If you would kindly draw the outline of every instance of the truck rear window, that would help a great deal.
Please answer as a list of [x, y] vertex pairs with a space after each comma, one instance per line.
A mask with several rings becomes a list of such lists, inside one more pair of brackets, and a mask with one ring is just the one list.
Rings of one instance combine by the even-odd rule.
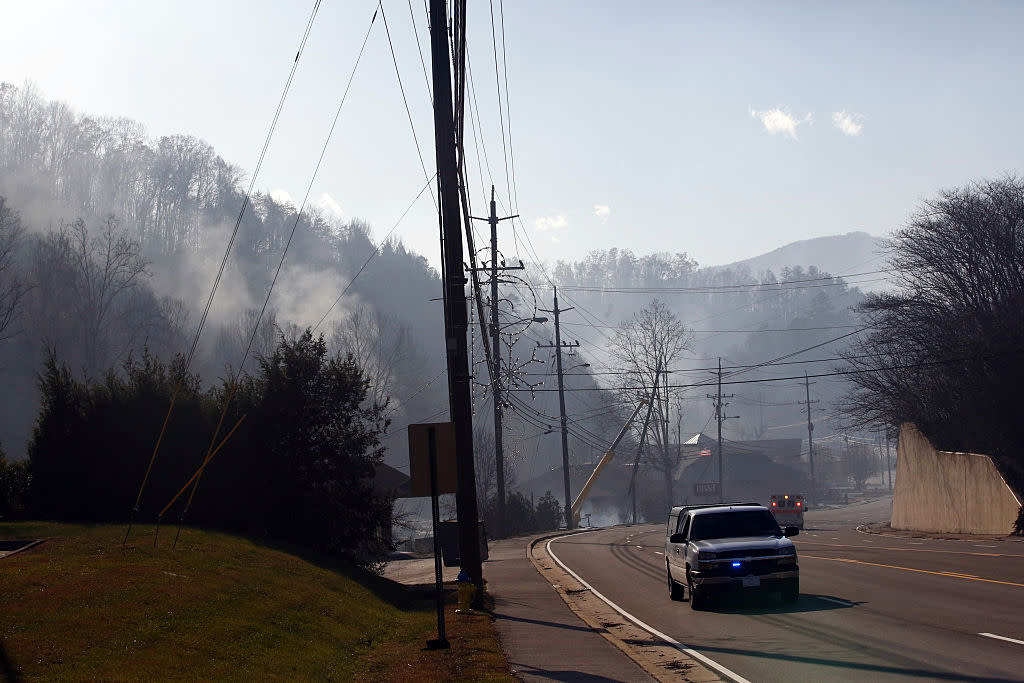
[[756, 536], [782, 536], [779, 526], [772, 515], [767, 510], [750, 510], [715, 513], [709, 513], [694, 516], [691, 527], [690, 541], [724, 538]]

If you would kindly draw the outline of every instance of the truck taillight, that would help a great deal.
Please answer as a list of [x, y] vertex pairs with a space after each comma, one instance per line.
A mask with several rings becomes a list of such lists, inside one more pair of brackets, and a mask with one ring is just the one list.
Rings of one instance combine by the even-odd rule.
[[771, 504], [772, 508], [777, 507], [777, 503], [776, 501], [772, 501]]
[[796, 503], [796, 507], [800, 507], [802, 506], [802, 502], [801, 501], [797, 501]]

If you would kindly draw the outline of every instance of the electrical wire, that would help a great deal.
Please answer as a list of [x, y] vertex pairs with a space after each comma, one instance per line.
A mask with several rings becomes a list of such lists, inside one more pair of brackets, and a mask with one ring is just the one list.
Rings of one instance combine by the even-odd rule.
[[135, 513], [139, 511], [142, 498], [150, 476], [185, 376], [193, 361], [199, 342], [241, 225], [244, 213], [250, 202], [253, 191], [290, 90], [304, 49], [315, 21], [321, 0], [315, 0], [279, 100], [241, 206], [223, 255], [184, 364], [183, 378], [178, 384], [174, 392], [151, 457], [139, 489], [136, 501], [130, 513], [130, 520], [123, 543], [127, 543]]
[[312, 329], [314, 333], [323, 323], [341, 300], [350, 289], [365, 269], [380, 251], [387, 240], [399, 226], [423, 194], [430, 186], [436, 176], [436, 172], [419, 191], [383, 238], [363, 263], [339, 295]]
[[[396, 55], [387, 22], [382, 2], [382, 0], [379, 0], [378, 5], [384, 25], [387, 38], [403, 102], [419, 159], [424, 176], [429, 186], [431, 180], [434, 176], [428, 173], [418, 138], [401, 77]], [[431, 197], [436, 207], [439, 207], [437, 197], [431, 191]]]

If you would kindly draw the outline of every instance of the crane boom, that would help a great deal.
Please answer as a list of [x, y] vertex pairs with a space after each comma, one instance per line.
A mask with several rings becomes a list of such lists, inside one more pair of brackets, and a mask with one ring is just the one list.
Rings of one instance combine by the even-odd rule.
[[574, 524], [578, 524], [580, 517], [580, 509], [594, 483], [603, 469], [613, 459], [615, 449], [623, 438], [642, 407], [648, 403], [647, 399], [641, 399], [631, 415], [614, 440], [610, 447], [604, 454], [571, 506]]

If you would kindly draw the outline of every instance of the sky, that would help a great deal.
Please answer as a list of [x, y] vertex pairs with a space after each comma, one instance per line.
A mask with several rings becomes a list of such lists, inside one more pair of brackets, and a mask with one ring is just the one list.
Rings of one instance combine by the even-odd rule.
[[[705, 266], [749, 258], [796, 240], [860, 230], [882, 236], [898, 226], [926, 199], [943, 189], [1022, 170], [1024, 2], [994, 2], [546, 2], [468, 2], [469, 54], [479, 124], [469, 156], [473, 215], [485, 215], [488, 186], [494, 182], [503, 213], [517, 211], [520, 221], [501, 224], [503, 252], [548, 261], [581, 258], [592, 249], [628, 248], [637, 253], [685, 252]], [[182, 133], [204, 138], [224, 158], [252, 174], [314, 2], [187, 0], [152, 2], [51, 0], [45, 3], [11, 3], [4, 8], [5, 38], [0, 43], [0, 81], [33, 85], [48, 99], [64, 101], [83, 114], [135, 118], [152, 137]], [[430, 58], [423, 2], [384, 2], [388, 32], [373, 2], [323, 0], [256, 187], [301, 202], [367, 30], [369, 39], [310, 195], [310, 202], [340, 217], [367, 220], [379, 239], [390, 232], [433, 172], [433, 129], [428, 88], [415, 37]], [[424, 193], [393, 234], [436, 266], [439, 260], [437, 217], [429, 195]], [[389, 31], [408, 108], [407, 114], [388, 40]]]

